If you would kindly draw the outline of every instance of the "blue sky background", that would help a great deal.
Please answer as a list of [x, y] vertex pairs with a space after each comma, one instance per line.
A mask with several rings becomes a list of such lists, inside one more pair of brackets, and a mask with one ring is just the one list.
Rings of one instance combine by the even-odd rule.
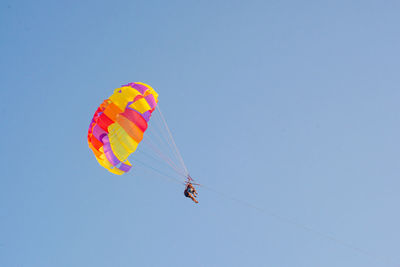
[[[325, 266], [388, 266], [399, 264], [400, 145], [399, 90], [400, 5], [398, 1], [75, 1], [6, 1], [0, 4], [1, 87], [0, 196], [0, 266], [13, 267], [206, 266]], [[87, 145], [87, 128], [97, 106], [117, 87], [131, 81], [140, 81], [150, 84], [159, 92], [161, 106], [190, 171], [200, 183], [268, 211], [264, 213], [205, 189], [199, 189], [201, 203], [197, 206], [183, 197], [183, 188], [150, 172], [132, 170], [131, 174], [116, 177], [99, 166]], [[268, 215], [269, 211], [291, 219], [293, 223]], [[338, 238], [339, 242], [324, 238], [325, 234]], [[343, 243], [347, 243], [368, 253], [347, 247]]]

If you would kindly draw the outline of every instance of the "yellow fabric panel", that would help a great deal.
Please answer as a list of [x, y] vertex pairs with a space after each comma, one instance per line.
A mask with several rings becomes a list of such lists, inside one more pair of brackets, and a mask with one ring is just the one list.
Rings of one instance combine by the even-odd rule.
[[104, 150], [102, 146], [99, 150], [102, 154], [98, 157], [95, 158], [98, 160], [98, 161], [100, 165], [109, 170], [114, 166], [109, 162], [104, 153]]
[[[127, 150], [131, 153], [133, 153], [136, 149], [138, 145], [138, 142], [137, 142], [129, 136], [127, 132], [120, 126], [119, 125], [120, 128], [115, 130], [115, 133], [113, 129], [109, 132], [116, 135], [109, 138], [118, 139], [118, 142], [122, 144], [125, 148]], [[118, 125], [117, 122], [116, 125]]]
[[[117, 168], [114, 168], [114, 167], [106, 158], [104, 159], [103, 160], [96, 157], [96, 158], [100, 165], [107, 169], [108, 170], [112, 173], [119, 175], [125, 174], [123, 173], [125, 172]], [[128, 164], [130, 165], [129, 161]]]
[[109, 97], [110, 100], [122, 110], [125, 110], [126, 104], [128, 103], [128, 99], [123, 95], [120, 93], [116, 92], [116, 93]]
[[130, 137], [127, 133], [118, 123], [113, 123], [115, 124], [110, 125], [108, 129], [109, 131], [109, 135], [110, 143], [111, 147], [116, 157], [122, 162], [124, 162], [129, 156], [129, 155], [135, 151], [138, 145], [138, 143]]
[[[117, 88], [114, 92], [114, 93], [118, 93], [123, 95], [128, 101], [128, 102], [133, 100], [137, 95], [141, 95], [140, 92], [133, 88], [129, 86], [125, 87]], [[121, 93], [118, 92], [121, 91]]]
[[[98, 157], [96, 157], [101, 165], [107, 168], [107, 166], [112, 166], [111, 163], [109, 163], [105, 155], [106, 154], [102, 154]], [[103, 163], [100, 163], [101, 162]]]
[[100, 165], [108, 169], [109, 169], [109, 168], [111, 165], [107, 160], [96, 157], [96, 158]]
[[113, 169], [109, 168], [107, 169], [112, 173], [119, 175], [121, 175], [125, 173], [125, 172], [117, 168], [111, 168]]
[[114, 144], [111, 142], [111, 146], [115, 155], [120, 161], [124, 161], [125, 160], [129, 157], [130, 153], [130, 151], [125, 148], [122, 144], [117, 141], [116, 140], [116, 144], [112, 145]]
[[118, 175], [122, 175], [124, 173], [123, 171], [116, 168], [112, 168], [114, 167], [109, 163], [107, 159], [103, 160], [100, 159], [96, 157], [97, 160], [101, 166], [102, 166], [111, 172]]
[[130, 107], [134, 109], [143, 114], [145, 112], [149, 110], [151, 110], [151, 108], [147, 102], [145, 98], [142, 98], [133, 103], [128, 107]]
[[125, 87], [123, 87], [115, 89], [113, 94], [109, 99], [123, 111], [126, 107], [127, 103], [133, 101], [134, 99], [137, 95], [142, 95], [137, 90], [129, 86]]
[[125, 161], [130, 154], [130, 151], [119, 142], [118, 137], [118, 133], [115, 132], [115, 128], [114, 130], [110, 130], [109, 128], [110, 135], [109, 133], [110, 144], [113, 152], [116, 157], [121, 161]]
[[116, 94], [120, 92], [118, 91], [123, 91], [129, 88], [132, 88], [129, 86], [124, 86], [122, 87], [116, 88], [113, 93], [114, 94]]

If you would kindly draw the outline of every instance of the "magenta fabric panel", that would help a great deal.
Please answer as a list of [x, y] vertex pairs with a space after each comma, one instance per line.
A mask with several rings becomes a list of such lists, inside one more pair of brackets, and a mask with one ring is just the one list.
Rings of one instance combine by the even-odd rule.
[[140, 113], [135, 110], [126, 108], [124, 112], [120, 114], [132, 122], [142, 130], [143, 132], [146, 131], [147, 127], [147, 122]]
[[98, 140], [102, 140], [103, 136], [108, 134], [104, 131], [101, 127], [96, 124], [93, 128], [93, 136], [97, 138]]
[[133, 83], [129, 83], [125, 85], [122, 86], [129, 86], [135, 89], [141, 93], [142, 94], [143, 94], [149, 89], [145, 86], [140, 84]]
[[155, 108], [157, 104], [155, 100], [153, 95], [149, 95], [145, 97], [146, 101], [147, 101], [151, 108], [151, 109]]
[[124, 163], [120, 163], [122, 164], [117, 168], [120, 169], [121, 171], [128, 172], [131, 168], [133, 166], [128, 165]]
[[143, 118], [148, 122], [151, 116], [151, 112], [150, 111], [146, 111], [146, 112], [142, 114]]
[[120, 162], [113, 152], [111, 147], [109, 139], [107, 135], [106, 135], [102, 138], [104, 154], [106, 155], [106, 157], [110, 163], [114, 166], [115, 166]]

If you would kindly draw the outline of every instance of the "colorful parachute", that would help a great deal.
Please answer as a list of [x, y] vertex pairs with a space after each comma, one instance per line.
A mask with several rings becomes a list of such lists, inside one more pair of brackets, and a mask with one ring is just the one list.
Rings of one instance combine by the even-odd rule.
[[99, 106], [94, 115], [89, 127], [88, 134], [88, 143], [100, 165], [107, 169], [114, 174], [122, 174], [129, 171], [132, 166], [127, 159], [136, 149], [138, 145], [143, 139], [143, 135], [147, 128], [149, 120], [158, 103], [158, 95], [153, 88], [146, 84], [137, 82], [124, 85], [120, 88], [115, 89], [114, 93]]

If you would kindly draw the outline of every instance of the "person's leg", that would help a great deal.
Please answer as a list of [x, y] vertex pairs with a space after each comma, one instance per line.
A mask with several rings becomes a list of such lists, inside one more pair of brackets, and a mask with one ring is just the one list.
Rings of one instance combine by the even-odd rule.
[[194, 195], [190, 195], [190, 197], [192, 200], [193, 201], [196, 203], [198, 203], [198, 201], [192, 196]]

